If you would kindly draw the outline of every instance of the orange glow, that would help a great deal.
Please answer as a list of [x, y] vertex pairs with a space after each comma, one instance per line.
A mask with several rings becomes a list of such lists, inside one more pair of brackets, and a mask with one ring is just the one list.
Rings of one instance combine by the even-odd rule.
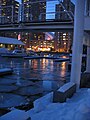
[[62, 56], [62, 58], [66, 58], [66, 56]]
[[61, 73], [62, 78], [65, 74], [66, 64], [65, 62], [64, 62], [62, 62]]
[[38, 67], [38, 61], [37, 60], [33, 60], [32, 64], [33, 68], [33, 69], [37, 69]]
[[50, 51], [52, 49], [48, 48], [38, 48], [39, 51]]
[[66, 69], [65, 68], [66, 63], [64, 62], [62, 62], [62, 70]]

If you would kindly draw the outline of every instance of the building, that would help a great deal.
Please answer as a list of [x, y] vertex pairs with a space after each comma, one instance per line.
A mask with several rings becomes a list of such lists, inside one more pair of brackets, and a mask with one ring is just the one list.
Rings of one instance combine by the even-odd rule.
[[56, 32], [55, 35], [55, 39], [57, 43], [56, 46], [57, 44], [56, 48], [56, 51], [61, 52], [69, 52], [72, 44], [73, 36], [73, 32]]
[[15, 38], [22, 41], [25, 45], [24, 48], [28, 50], [41, 51], [55, 51], [55, 45], [54, 34], [51, 32], [40, 32], [42, 33], [38, 32], [36, 33], [32, 32], [34, 33], [28, 32], [12, 32], [8, 33], [10, 32], [7, 32], [3, 33], [5, 32], [0, 32], [0, 36], [6, 37]]
[[[51, 40], [49, 40], [49, 37], [47, 41], [45, 37], [45, 33], [41, 32], [36, 32], [30, 33], [28, 32], [24, 33], [26, 32], [22, 32], [16, 33], [17, 32], [11, 33], [0, 33], [1, 34], [2, 34], [1, 36], [11, 37], [18, 38], [18, 34], [20, 36], [20, 40], [22, 40], [25, 44], [25, 48], [28, 49], [32, 49], [39, 50], [35, 47], [42, 49], [46, 48], [46, 44], [50, 50], [59, 51], [59, 52], [64, 51], [69, 51], [69, 49], [72, 39], [72, 35], [71, 33], [67, 34], [69, 33], [61, 33], [57, 32], [53, 43], [53, 39]], [[22, 0], [22, 20], [25, 20], [22, 22], [34, 22], [39, 20], [41, 21], [45, 21], [46, 17], [45, 12], [46, 14], [46, 4], [45, 0], [44, 2], [40, 0], [36, 1], [30, 0]], [[8, 4], [7, 2], [4, 3], [3, 1], [4, 6], [8, 6], [11, 5], [10, 0], [8, 0]], [[5, 22], [11, 23], [11, 19], [9, 18], [8, 18], [9, 16], [8, 16], [6, 21], [5, 19]], [[57, 12], [61, 4], [57, 4], [56, 7], [57, 8], [56, 10]], [[61, 3], [66, 5], [66, 2], [68, 5], [68, 2], [63, 1], [63, 2]], [[8, 10], [9, 12], [7, 14], [7, 15], [10, 13], [11, 9], [10, 7]], [[62, 6], [62, 11], [66, 10], [63, 7]], [[58, 17], [59, 16], [55, 16], [57, 20]], [[13, 2], [15, 0], [11, 1]], [[14, 14], [13, 18], [15, 16]], [[15, 18], [14, 22], [16, 20]], [[54, 42], [55, 44], [55, 45], [53, 44]], [[66, 37], [66, 41], [65, 39]], [[70, 8], [71, 10], [71, 7]]]
[[17, 46], [19, 48], [23, 48], [25, 44], [19, 40], [14, 38], [4, 37], [0, 37], [0, 48], [7, 48], [9, 50], [14, 50]]
[[75, 7], [73, 3], [72, 4], [71, 0], [63, 0], [63, 2], [61, 2], [58, 4], [56, 4], [56, 10], [55, 19], [57, 20], [64, 21], [73, 20], [74, 18], [74, 11]]
[[54, 42], [52, 34], [51, 36], [50, 33], [45, 33], [43, 32], [39, 33], [41, 32], [33, 33], [35, 32], [31, 33], [25, 32], [27, 33], [23, 32], [21, 34], [21, 40], [25, 43], [25, 47], [27, 50], [42, 51], [49, 51], [54, 50], [55, 47], [53, 46], [55, 45]]
[[15, 0], [0, 0], [0, 23], [4, 24], [5, 23], [14, 23], [12, 22], [17, 23], [19, 20], [19, 2], [18, 2]]
[[24, 22], [37, 21], [45, 21], [46, 17], [46, 13], [45, 15], [46, 11], [46, 2], [44, 1], [43, 3], [43, 0], [37, 0], [39, 1], [35, 0], [34, 1], [32, 0], [22, 0], [22, 19]]
[[[34, 1], [32, 0], [22, 0], [22, 18], [21, 18], [23, 22], [32, 22], [45, 21], [46, 19], [46, 13], [45, 15], [46, 11], [46, 4], [45, 0], [43, 3], [43, 0], [37, 0], [39, 1], [35, 0]], [[30, 32], [23, 33], [22, 31], [21, 35], [21, 39], [26, 45], [26, 49], [32, 49], [36, 51], [37, 49], [38, 51], [38, 47], [43, 45], [39, 45], [41, 44], [44, 43], [39, 41], [44, 41], [45, 39], [45, 33], [41, 32], [37, 32], [29, 33]]]
[[[59, 21], [63, 21], [67, 22], [68, 21], [73, 21], [74, 17], [74, 7], [75, 9], [74, 4], [70, 1], [72, 0], [63, 0], [63, 2], [61, 2], [58, 4], [56, 4], [56, 12], [55, 19]], [[56, 51], [61, 52], [69, 52], [72, 42], [73, 38], [73, 32], [67, 32], [69, 31], [65, 32], [57, 32], [55, 33], [56, 47]]]
[[0, 36], [4, 37], [17, 38], [18, 38], [18, 34], [20, 33], [16, 32], [0, 32]]

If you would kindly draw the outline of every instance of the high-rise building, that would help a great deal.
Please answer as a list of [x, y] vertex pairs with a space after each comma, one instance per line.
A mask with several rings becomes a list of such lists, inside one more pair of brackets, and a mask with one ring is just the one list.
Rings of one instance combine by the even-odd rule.
[[74, 11], [75, 7], [73, 3], [72, 4], [71, 0], [63, 0], [63, 2], [60, 2], [60, 3], [56, 5], [56, 12], [55, 19], [62, 20], [60, 21], [73, 20], [74, 18]]
[[45, 33], [41, 32], [42, 33], [38, 32], [37, 33], [33, 32], [32, 33], [30, 32], [24, 32], [20, 33], [21, 35], [21, 39], [25, 44], [26, 49], [33, 49], [31, 48], [35, 49], [33, 48], [37, 46], [38, 48], [38, 41], [42, 41], [43, 40], [44, 42], [45, 38]]
[[19, 16], [19, 2], [18, 2], [15, 0], [0, 0], [0, 22], [3, 23], [7, 23], [18, 22]]
[[[71, 0], [63, 0], [63, 2], [60, 2], [60, 3], [56, 5], [56, 14], [55, 19], [61, 21], [65, 22], [68, 21], [73, 21], [74, 17], [74, 7], [75, 9], [73, 2], [72, 4]], [[56, 43], [57, 47], [56, 45], [56, 50], [60, 52], [69, 52], [72, 42], [73, 38], [73, 32], [67, 32], [69, 31], [65, 32], [56, 32], [55, 34], [55, 38], [57, 45]]]
[[46, 11], [46, 2], [42, 0], [22, 0], [22, 5], [23, 3], [22, 8], [22, 20], [26, 22], [35, 21], [45, 21], [46, 17], [46, 13], [45, 15]]
[[[21, 18], [23, 22], [32, 22], [45, 21], [46, 17], [46, 2], [42, 0], [22, 0], [22, 10], [21, 8], [22, 12], [21, 11], [22, 15], [22, 18]], [[24, 40], [25, 45], [26, 43], [26, 48], [36, 50], [40, 47], [38, 46], [42, 46], [39, 44], [43, 44], [44, 43], [39, 41], [44, 41], [45, 39], [45, 33], [43, 33], [43, 30], [42, 32], [38, 32], [26, 33], [22, 33], [21, 38], [23, 42]]]
[[55, 39], [57, 43], [56, 46], [56, 51], [61, 52], [69, 52], [72, 42], [73, 36], [73, 32], [56, 32], [55, 35]]

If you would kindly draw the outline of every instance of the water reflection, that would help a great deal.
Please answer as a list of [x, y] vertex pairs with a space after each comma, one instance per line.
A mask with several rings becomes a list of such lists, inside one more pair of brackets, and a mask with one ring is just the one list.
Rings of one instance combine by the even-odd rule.
[[[26, 103], [27, 99], [29, 99], [30, 103], [37, 99], [38, 98], [48, 93], [49, 92], [53, 91], [57, 89], [64, 84], [65, 84], [67, 77], [69, 75], [69, 71], [68, 73], [67, 68], [68, 62], [54, 62], [53, 59], [37, 59], [27, 60], [19, 58], [4, 58], [0, 57], [0, 67], [9, 67], [13, 68], [14, 72], [13, 74], [9, 76], [5, 76], [0, 79], [0, 93], [1, 95], [3, 90], [4, 97], [6, 101], [7, 96], [9, 100], [9, 95], [10, 92], [11, 97], [15, 103], [15, 105], [13, 102], [8, 102], [13, 104], [9, 105], [15, 106], [17, 101], [19, 106], [19, 102], [20, 104], [24, 99]], [[2, 105], [3, 99], [4, 101], [2, 94], [0, 98], [1, 103], [0, 105]], [[6, 103], [3, 103], [3, 106], [8, 107]], [[17, 100], [17, 96], [21, 97]], [[14, 98], [12, 97], [15, 96]], [[8, 90], [9, 92], [8, 94]], [[11, 98], [10, 100], [11, 101]], [[20, 99], [20, 102], [19, 101]]]
[[66, 72], [66, 62], [62, 62], [61, 69], [60, 73], [62, 77], [64, 77]]
[[[17, 80], [20, 82], [18, 79], [20, 76], [20, 78], [23, 78], [27, 80], [27, 79], [32, 78], [36, 78], [41, 81], [43, 81], [42, 86], [47, 88], [50, 87], [48, 88], [53, 88], [54, 85], [59, 86], [63, 83], [61, 82], [65, 82], [65, 78], [66, 80], [65, 76], [67, 76], [69, 74], [67, 70], [67, 68], [68, 62], [55, 62], [51, 59], [35, 59], [29, 60], [19, 59], [21, 58], [17, 59], [9, 58], [10, 59], [6, 58], [0, 58], [1, 59], [0, 64], [0, 66], [5, 64], [6, 66], [11, 67], [14, 69], [17, 76]], [[19, 77], [18, 77], [17, 73], [18, 73], [17, 71], [19, 71], [19, 75]], [[46, 87], [47, 85], [48, 87]]]
[[43, 81], [43, 87], [45, 91], [50, 91], [55, 90], [60, 86], [57, 81]]
[[26, 64], [27, 66], [26, 62], [24, 62], [23, 67], [26, 68]]

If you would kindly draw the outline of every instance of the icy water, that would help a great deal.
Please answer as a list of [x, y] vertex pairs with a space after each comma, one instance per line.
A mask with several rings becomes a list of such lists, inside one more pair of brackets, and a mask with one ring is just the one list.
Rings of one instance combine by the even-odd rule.
[[52, 59], [35, 59], [29, 60], [31, 59], [26, 60], [22, 58], [8, 58], [0, 57], [0, 68], [10, 67], [14, 70], [12, 75], [9, 75], [0, 77], [0, 109], [3, 108], [10, 108], [14, 107], [19, 106], [19, 108], [24, 105], [24, 109], [26, 105], [24, 104], [29, 104], [33, 102], [36, 99], [48, 93], [57, 89], [68, 81], [69, 81], [69, 76], [70, 74], [67, 69], [68, 65], [68, 62], [56, 62]]

